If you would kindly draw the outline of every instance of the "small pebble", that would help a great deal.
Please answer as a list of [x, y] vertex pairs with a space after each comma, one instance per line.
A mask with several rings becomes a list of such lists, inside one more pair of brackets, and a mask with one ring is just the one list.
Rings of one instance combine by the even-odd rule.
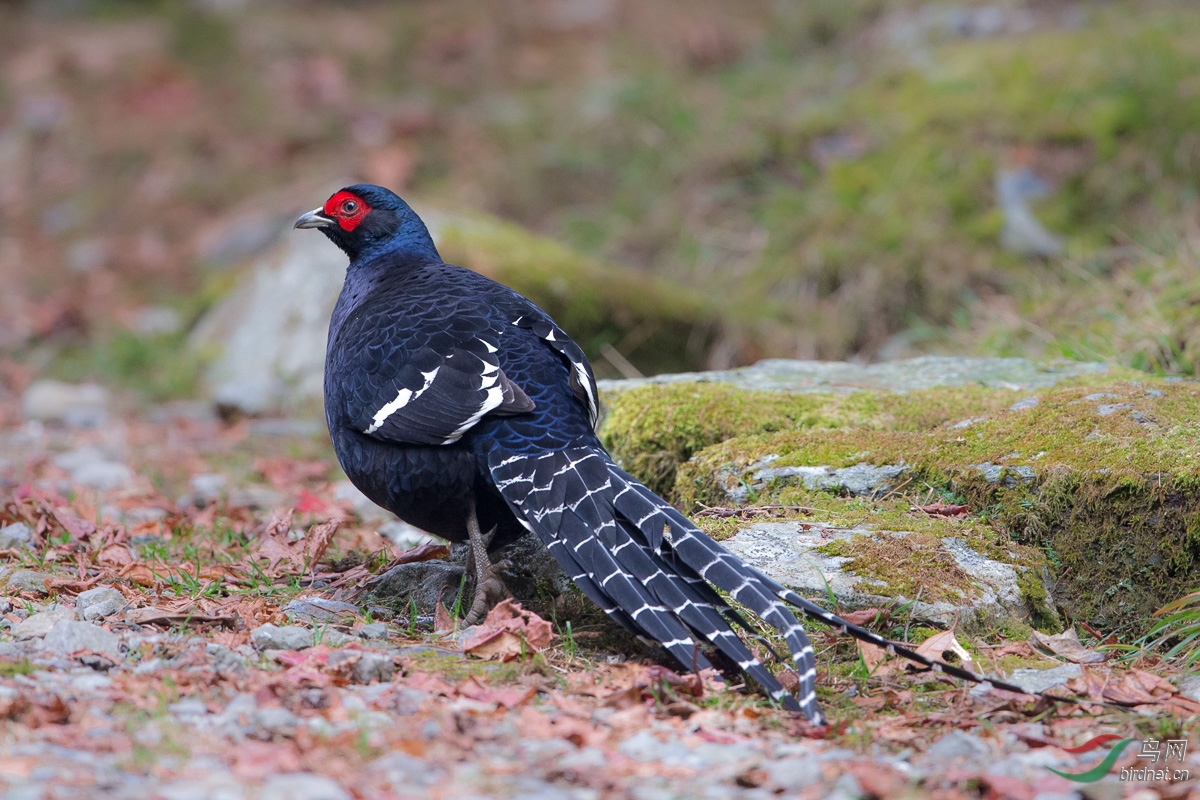
[[29, 526], [22, 522], [16, 522], [0, 528], [0, 549], [28, 549], [32, 548], [33, 532]]
[[116, 656], [120, 654], [119, 639], [117, 635], [96, 625], [85, 622], [61, 620], [46, 634], [41, 646], [49, 652], [66, 655], [85, 650]]
[[290, 774], [272, 775], [267, 778], [259, 794], [260, 800], [351, 800], [351, 795], [330, 778], [313, 773], [292, 773]]
[[118, 612], [127, 604], [124, 595], [114, 587], [102, 586], [80, 593], [76, 600], [76, 610], [84, 620], [88, 621], [109, 616]]
[[33, 614], [16, 625], [12, 632], [15, 639], [27, 639], [45, 636], [58, 622], [76, 620], [77, 616], [75, 609], [58, 608]]
[[373, 623], [362, 626], [357, 632], [359, 637], [368, 640], [381, 640], [387, 638], [388, 632], [386, 623]]
[[268, 650], [298, 650], [312, 647], [315, 642], [314, 631], [298, 626], [285, 626], [281, 627], [268, 623], [255, 628], [251, 633], [251, 641], [259, 651]]

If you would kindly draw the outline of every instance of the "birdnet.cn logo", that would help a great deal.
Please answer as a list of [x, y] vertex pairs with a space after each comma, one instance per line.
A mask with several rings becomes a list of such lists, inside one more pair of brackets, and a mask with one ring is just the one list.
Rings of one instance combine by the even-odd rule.
[[[1190, 780], [1190, 770], [1173, 767], [1173, 762], [1184, 763], [1188, 741], [1184, 739], [1159, 740], [1148, 739], [1140, 742], [1141, 746], [1136, 758], [1146, 759], [1146, 765], [1135, 767], [1122, 767], [1119, 777], [1119, 781], [1166, 781], [1177, 782]], [[1107, 775], [1125, 748], [1136, 740], [1132, 738], [1123, 738], [1114, 734], [1105, 734], [1093, 738], [1081, 745], [1071, 748], [1064, 748], [1066, 752], [1077, 754], [1087, 753], [1113, 743], [1106, 755], [1090, 769], [1079, 773], [1069, 773], [1046, 767], [1052, 772], [1068, 780], [1080, 783], [1091, 783], [1099, 780]]]

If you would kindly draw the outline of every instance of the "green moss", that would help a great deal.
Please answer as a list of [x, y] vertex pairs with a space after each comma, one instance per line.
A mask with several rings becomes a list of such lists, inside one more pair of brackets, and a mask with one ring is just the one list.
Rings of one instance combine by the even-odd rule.
[[745, 392], [727, 384], [685, 383], [646, 386], [623, 392], [609, 399], [602, 435], [604, 443], [625, 468], [660, 493], [669, 494], [673, 486], [676, 469], [698, 450], [730, 438], [749, 434], [809, 427], [822, 421], [814, 412], [826, 404], [824, 399], [814, 395], [792, 395], [773, 392]]
[[9, 678], [19, 675], [29, 675], [36, 671], [36, 666], [26, 659], [16, 661], [0, 661], [0, 677]]
[[1030, 620], [1032, 627], [1046, 632], [1057, 633], [1062, 631], [1063, 627], [1061, 618], [1051, 603], [1044, 581], [1033, 568], [1027, 568], [1018, 572], [1017, 581], [1022, 599], [1030, 610]]
[[515, 680], [521, 673], [521, 666], [516, 663], [501, 663], [484, 661], [463, 655], [457, 655], [432, 648], [414, 648], [406, 652], [404, 657], [408, 667], [438, 675], [450, 681], [461, 681], [474, 676], [486, 676], [491, 680], [498, 682]]
[[[1114, 380], [1087, 378], [1028, 393], [974, 387], [934, 389], [907, 393], [870, 392], [803, 394], [743, 392], [717, 384], [681, 384], [647, 387], [616, 396], [603, 433], [606, 441], [633, 472], [668, 491], [682, 509], [732, 505], [730, 492], [741, 492], [749, 505], [774, 504], [805, 507], [812, 516], [846, 527], [858, 525], [909, 532], [914, 543], [954, 536], [981, 554], [1017, 566], [1032, 625], [1049, 631], [1061, 628], [1060, 608], [1107, 631], [1142, 624], [1156, 608], [1193, 588], [1200, 573], [1200, 451], [1193, 429], [1200, 414], [1200, 387], [1191, 382]], [[805, 487], [786, 467], [845, 467], [861, 464], [906, 466], [889, 497], [856, 497]], [[888, 566], [895, 553], [874, 553], [866, 540], [830, 547], [856, 559], [850, 570], [880, 581], [892, 593], [913, 596], [916, 584]], [[934, 518], [910, 510], [919, 497], [966, 503], [972, 512], [966, 519]], [[731, 535], [744, 521], [704, 519], [700, 522], [720, 539]], [[1054, 607], [1036, 578], [1045, 569], [1055, 579]], [[940, 575], [935, 583], [947, 593], [961, 590], [952, 575]], [[1037, 407], [1013, 411], [1014, 400], [1036, 395]], [[776, 478], [758, 477], [768, 464]]]
[[880, 536], [860, 535], [834, 541], [817, 548], [817, 552], [851, 559], [844, 567], [847, 571], [878, 583], [885, 595], [910, 599], [920, 596], [930, 602], [941, 600], [956, 601], [970, 598], [976, 594], [972, 581], [942, 544], [941, 539], [925, 534], [910, 534], [906, 536]]
[[99, 379], [129, 390], [147, 400], [160, 401], [195, 396], [204, 357], [186, 347], [186, 333], [141, 335], [125, 330], [118, 330], [87, 343], [65, 349], [57, 354], [48, 371], [52, 376], [71, 382]]
[[669, 282], [611, 264], [603, 264], [549, 239], [537, 236], [517, 226], [484, 216], [449, 220], [436, 231], [440, 253], [448, 262], [463, 264], [523, 293], [543, 308], [581, 344], [602, 372], [614, 373], [604, 356], [607, 347], [613, 347], [646, 374], [697, 369], [711, 337], [705, 332], [714, 326], [718, 313], [699, 294]]

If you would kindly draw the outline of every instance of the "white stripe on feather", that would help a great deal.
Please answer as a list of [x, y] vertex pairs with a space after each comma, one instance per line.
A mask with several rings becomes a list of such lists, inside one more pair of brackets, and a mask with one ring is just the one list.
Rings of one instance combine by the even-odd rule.
[[503, 402], [503, 389], [499, 387], [494, 387], [487, 390], [487, 394], [479, 409], [469, 417], [443, 441], [443, 444], [450, 444], [455, 442], [469, 429], [474, 425], [488, 412], [497, 407]]
[[394, 400], [386, 404], [375, 413], [372, 424], [363, 432], [370, 435], [380, 428], [392, 414], [402, 409], [408, 404], [422, 395], [431, 385], [441, 367], [437, 367], [431, 371], [422, 373], [425, 381], [422, 387], [415, 391], [407, 389], [401, 389]]

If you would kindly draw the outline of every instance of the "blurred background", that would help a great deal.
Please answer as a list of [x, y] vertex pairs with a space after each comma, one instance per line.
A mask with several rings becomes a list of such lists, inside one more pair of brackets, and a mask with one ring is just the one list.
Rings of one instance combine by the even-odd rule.
[[[1197, 189], [1200, 172], [1200, 6], [1183, 0], [951, 3], [866, 0], [656, 0], [411, 0], [403, 2], [0, 0], [0, 385], [15, 398], [35, 379], [97, 380], [154, 401], [197, 396], [224, 384], [229, 405], [253, 412], [280, 403], [291, 385], [309, 391], [343, 257], [317, 235], [290, 232], [290, 220], [344, 184], [365, 179], [400, 191], [432, 224], [446, 258], [492, 274], [544, 304], [586, 347], [604, 376], [737, 366], [765, 357], [877, 360], [937, 352], [1102, 360], [1158, 372], [1194, 373], [1200, 360]], [[271, 386], [236, 386], [266, 363], [275, 371]], [[227, 364], [233, 350], [260, 357], [248, 366]]]

